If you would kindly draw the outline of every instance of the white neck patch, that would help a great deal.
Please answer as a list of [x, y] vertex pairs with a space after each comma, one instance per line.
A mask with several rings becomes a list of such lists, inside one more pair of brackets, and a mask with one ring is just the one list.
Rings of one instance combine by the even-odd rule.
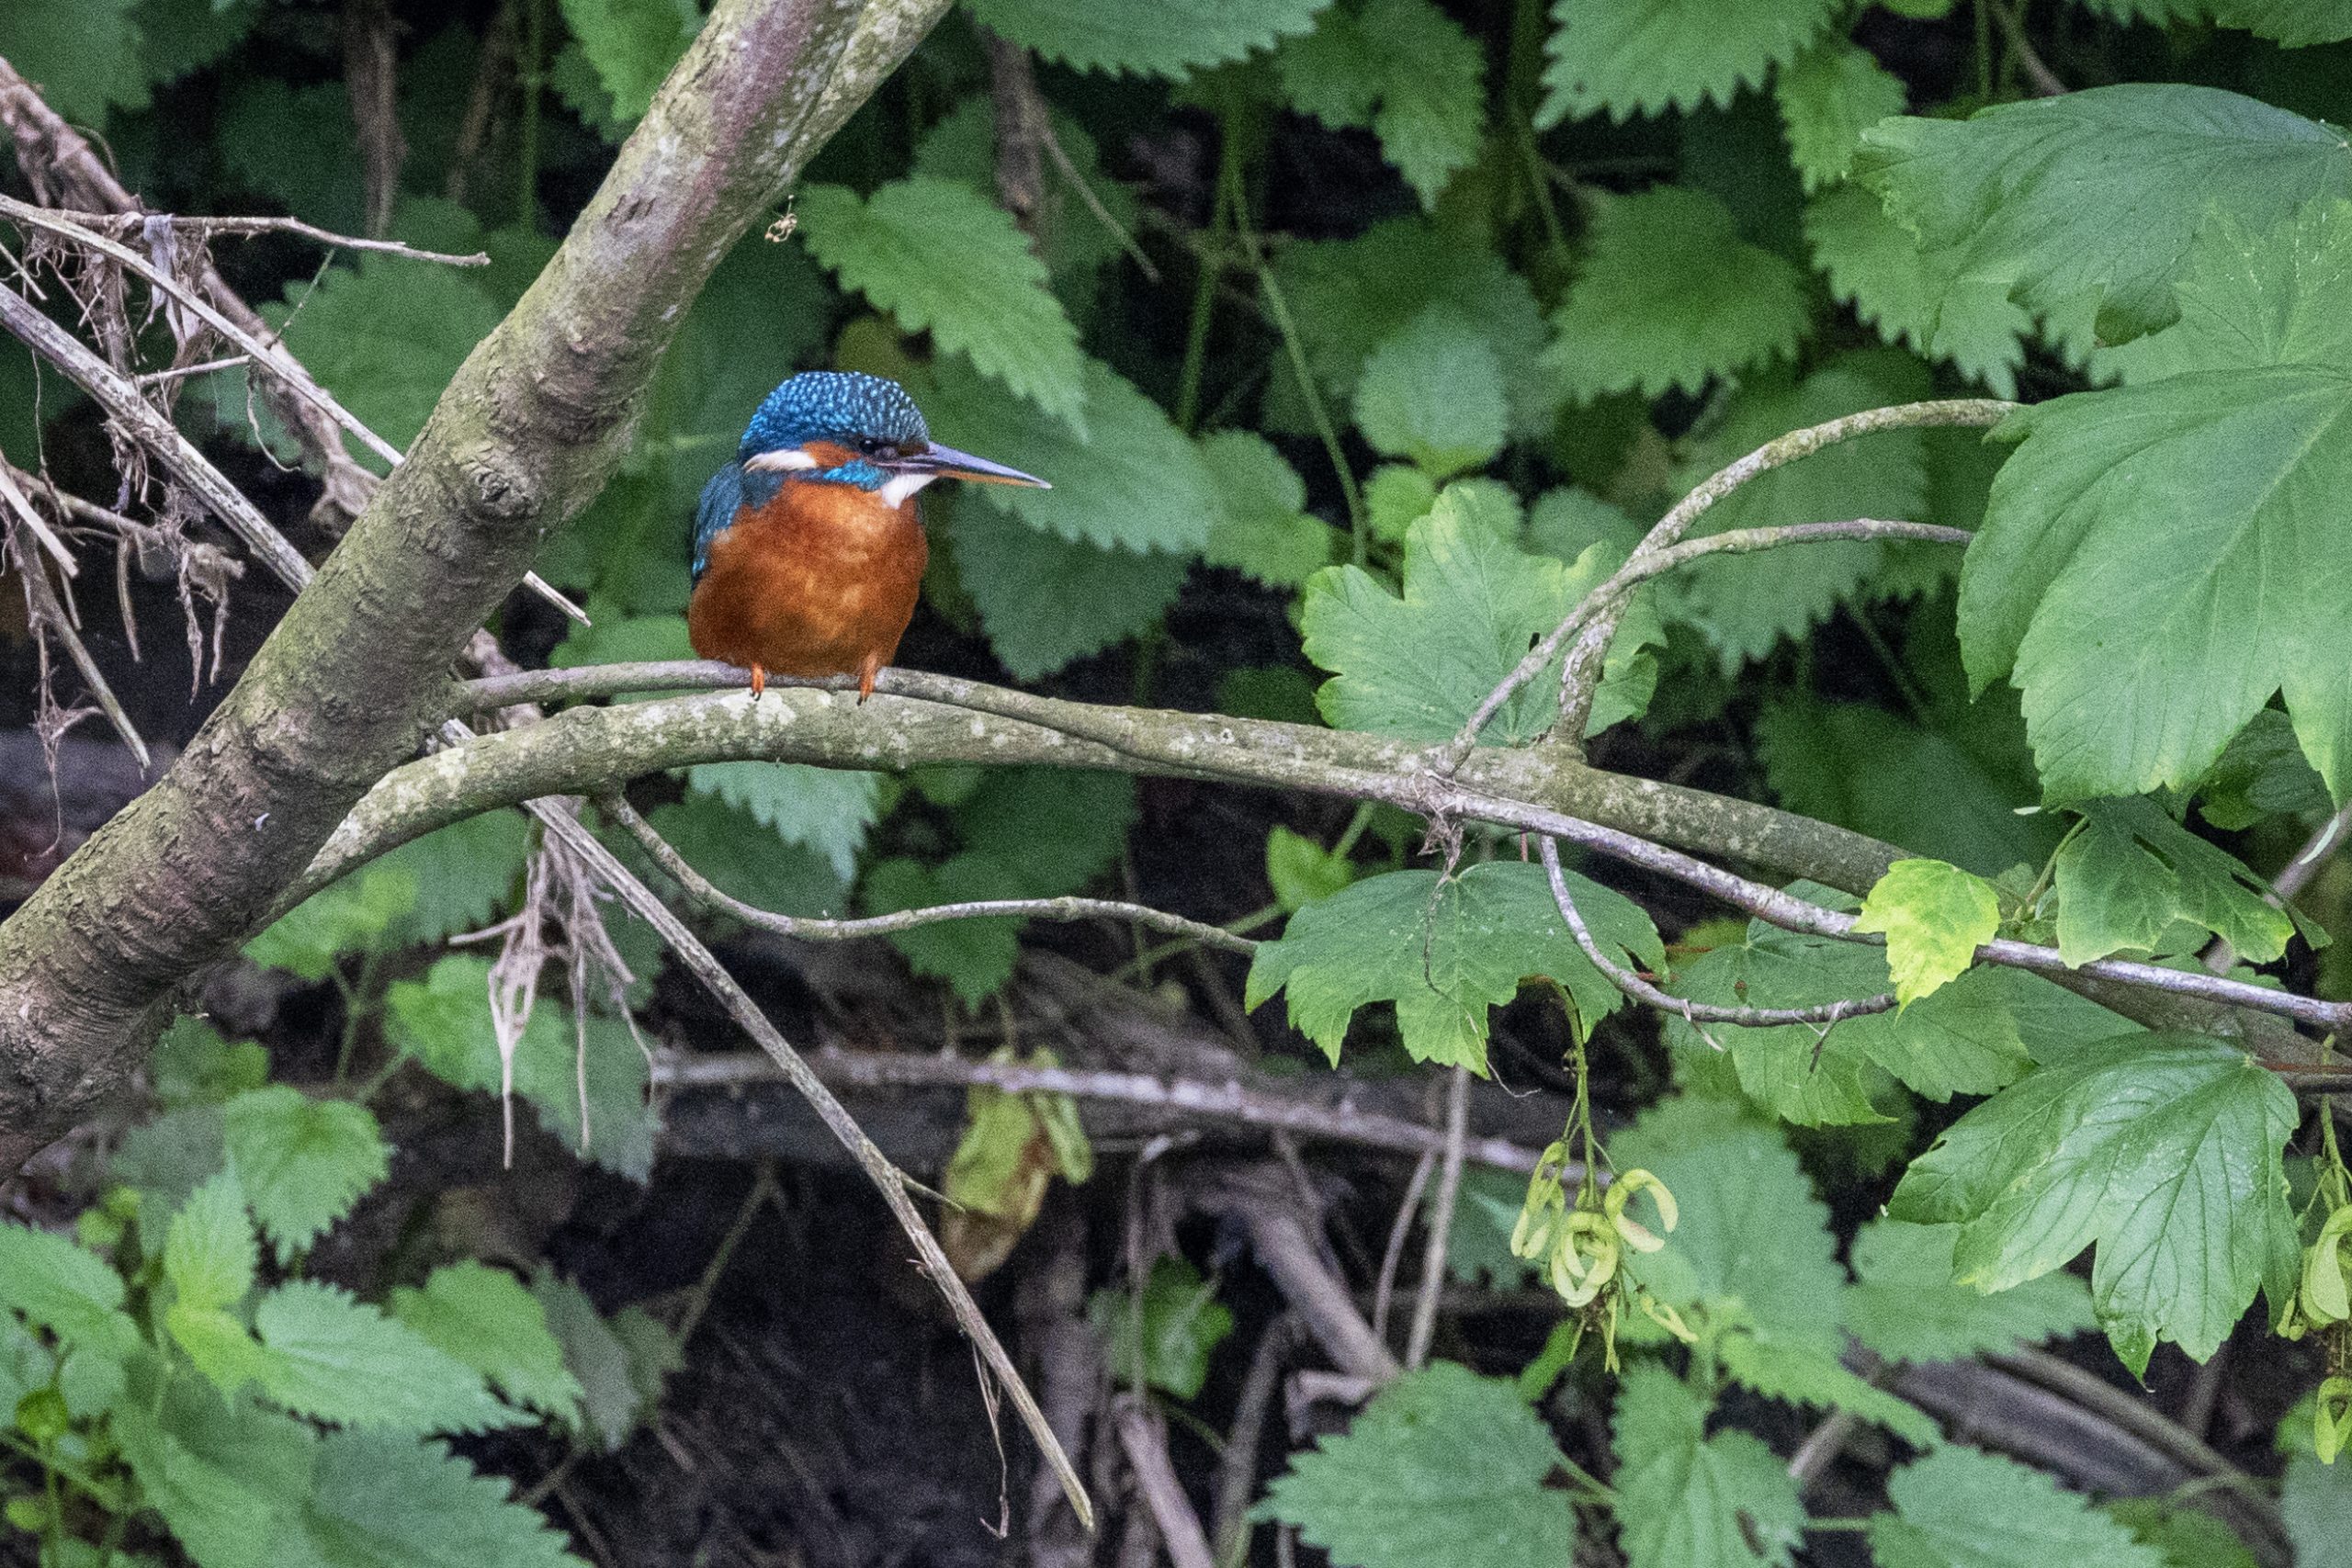
[[743, 462], [743, 468], [748, 471], [763, 471], [784, 472], [811, 470], [819, 466], [816, 457], [800, 448], [786, 448], [759, 453]]
[[885, 503], [894, 509], [900, 506], [939, 476], [926, 473], [902, 473], [890, 478], [881, 488], [878, 493]]

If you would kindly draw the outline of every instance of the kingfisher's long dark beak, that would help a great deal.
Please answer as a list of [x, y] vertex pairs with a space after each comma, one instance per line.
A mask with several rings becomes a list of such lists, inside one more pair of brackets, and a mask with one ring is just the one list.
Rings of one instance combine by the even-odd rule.
[[937, 478], [950, 478], [973, 482], [992, 483], [1050, 489], [1048, 481], [989, 460], [934, 444], [921, 452], [883, 460], [878, 466], [892, 473], [926, 475]]

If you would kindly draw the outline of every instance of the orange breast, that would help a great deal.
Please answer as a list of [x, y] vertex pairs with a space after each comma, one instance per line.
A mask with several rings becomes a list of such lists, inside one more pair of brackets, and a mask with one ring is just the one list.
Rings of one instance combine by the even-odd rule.
[[742, 512], [711, 544], [707, 566], [690, 601], [688, 622], [691, 644], [702, 657], [800, 677], [853, 673], [890, 662], [915, 608], [927, 559], [927, 543], [912, 499], [898, 508], [887, 506], [876, 494], [841, 484], [788, 480], [764, 506]]

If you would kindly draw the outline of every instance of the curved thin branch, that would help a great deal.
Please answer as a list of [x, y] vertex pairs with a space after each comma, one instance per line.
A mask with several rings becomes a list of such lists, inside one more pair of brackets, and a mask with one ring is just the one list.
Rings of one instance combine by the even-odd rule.
[[1679, 1016], [1694, 1026], [1709, 1022], [1748, 1027], [1767, 1027], [1794, 1024], [1827, 1026], [1848, 1019], [1892, 1010], [1898, 1003], [1893, 992], [1803, 1008], [1756, 1008], [1723, 1006], [1678, 998], [1655, 986], [1637, 972], [1612, 960], [1589, 931], [1566, 884], [1555, 840], [1546, 835], [1536, 842], [1555, 903], [1585, 957], [1625, 995], [1650, 1007]]
[[40, 209], [91, 231], [121, 235], [160, 225], [209, 237], [219, 235], [246, 236], [275, 231], [293, 234], [331, 248], [381, 253], [413, 260], [460, 267], [488, 266], [491, 259], [483, 251], [460, 254], [418, 248], [398, 241], [351, 236], [329, 231], [291, 217], [228, 215], [224, 216], [135, 212], [98, 212], [55, 208]]
[[[1869, 410], [1788, 434], [1765, 444], [1721, 469], [1690, 491], [1655, 525], [1619, 571], [1588, 595], [1486, 698], [1441, 756], [1458, 761], [1476, 742], [1477, 734], [1509, 699], [1544, 671], [1573, 635], [1577, 640], [1563, 670], [1564, 712], [1553, 733], [1573, 742], [1580, 739], [1605, 655], [1623, 615], [1624, 595], [1633, 584], [1668, 567], [1652, 568], [1649, 560], [1679, 543], [1702, 516], [1731, 492], [1762, 474], [1843, 441], [1882, 430], [1939, 426], [1991, 426], [2019, 405], [1995, 400], [1936, 400]], [[1804, 537], [1928, 537], [1927, 534], [1864, 533], [1843, 535], [1809, 534]], [[1800, 542], [1792, 536], [1770, 543]]]
[[700, 874], [616, 792], [597, 796], [597, 807], [630, 833], [657, 864], [697, 903], [776, 934], [809, 941], [843, 941], [882, 936], [932, 923], [966, 919], [1016, 917], [1061, 921], [1102, 919], [1136, 924], [1245, 955], [1254, 952], [1259, 942], [1221, 928], [1135, 903], [1075, 897], [963, 901], [858, 919], [821, 919], [792, 916], [763, 909], [726, 893]]

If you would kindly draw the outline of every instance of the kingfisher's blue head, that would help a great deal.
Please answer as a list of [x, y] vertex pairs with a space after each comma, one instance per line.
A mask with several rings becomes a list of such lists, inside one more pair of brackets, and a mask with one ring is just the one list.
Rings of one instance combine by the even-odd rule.
[[786, 380], [763, 401], [743, 434], [737, 457], [745, 473], [850, 485], [880, 494], [885, 503], [895, 506], [936, 479], [946, 478], [1048, 488], [1044, 481], [1012, 468], [933, 444], [924, 418], [902, 386], [887, 378], [856, 372], [819, 371], [798, 374]]

